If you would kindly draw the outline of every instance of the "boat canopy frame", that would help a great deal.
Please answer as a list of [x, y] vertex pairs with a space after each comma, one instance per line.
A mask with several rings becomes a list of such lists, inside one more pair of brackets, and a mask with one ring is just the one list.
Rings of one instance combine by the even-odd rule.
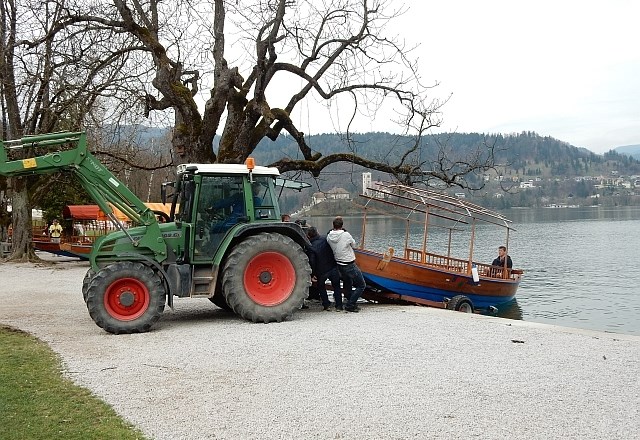
[[[472, 268], [475, 237], [476, 222], [488, 223], [504, 228], [506, 232], [506, 240], [505, 244], [508, 249], [510, 231], [516, 231], [511, 225], [512, 221], [500, 213], [488, 209], [455, 196], [451, 196], [445, 193], [429, 189], [410, 186], [394, 182], [373, 182], [360, 197], [367, 201], [361, 206], [364, 212], [360, 248], [365, 249], [367, 216], [369, 211], [381, 212], [388, 216], [399, 218], [406, 221], [405, 244], [405, 253], [409, 248], [409, 231], [411, 222], [424, 223], [422, 246], [423, 255], [427, 254], [427, 247], [428, 229], [434, 227], [447, 229], [449, 233], [449, 239], [447, 253], [447, 258], [451, 257], [452, 232], [460, 230], [457, 226], [461, 224], [471, 224], [471, 234], [467, 269], [470, 274]], [[453, 223], [449, 226], [437, 225], [430, 225], [429, 217], [437, 217]], [[379, 203], [393, 210], [400, 210], [407, 213], [402, 216], [388, 210], [375, 208], [374, 203]], [[420, 221], [411, 218], [414, 213], [424, 213], [424, 219]]]

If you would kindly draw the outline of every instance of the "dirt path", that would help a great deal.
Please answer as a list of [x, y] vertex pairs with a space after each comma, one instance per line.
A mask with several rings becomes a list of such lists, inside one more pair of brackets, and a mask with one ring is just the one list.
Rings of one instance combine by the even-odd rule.
[[175, 311], [168, 310], [150, 333], [114, 336], [99, 329], [90, 318], [81, 297], [81, 283], [88, 264], [54, 257], [52, 265], [0, 264], [0, 322], [28, 331], [48, 343], [63, 359], [67, 375], [111, 404], [121, 414], [154, 439], [264, 439], [319, 438], [323, 439], [488, 438], [626, 438], [640, 427], [640, 337], [600, 333], [423, 308], [365, 305], [359, 314], [322, 312], [319, 304], [299, 313], [291, 322], [265, 325], [248, 323], [212, 305], [208, 300], [177, 299]]

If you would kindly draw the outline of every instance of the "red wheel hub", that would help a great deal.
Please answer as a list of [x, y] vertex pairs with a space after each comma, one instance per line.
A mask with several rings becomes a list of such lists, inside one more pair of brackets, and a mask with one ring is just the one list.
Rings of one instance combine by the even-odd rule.
[[150, 296], [149, 291], [144, 283], [134, 278], [123, 278], [113, 282], [107, 289], [104, 298], [104, 304], [107, 311], [112, 317], [122, 321], [126, 321], [133, 320], [141, 316], [147, 310], [150, 300]]
[[250, 260], [247, 266], [244, 276], [244, 287], [251, 299], [258, 304], [265, 306], [274, 306], [282, 303], [290, 296], [294, 289], [296, 282], [296, 276], [294, 266], [286, 256], [277, 252], [265, 252], [257, 255]]

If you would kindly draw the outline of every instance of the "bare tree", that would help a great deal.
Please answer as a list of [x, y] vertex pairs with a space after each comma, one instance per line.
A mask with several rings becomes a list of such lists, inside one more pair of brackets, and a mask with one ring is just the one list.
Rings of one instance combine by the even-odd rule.
[[[295, 139], [300, 153], [296, 158], [283, 158], [272, 163], [283, 171], [305, 171], [317, 177], [328, 166], [342, 161], [387, 173], [407, 182], [437, 179], [449, 185], [465, 185], [462, 175], [492, 167], [492, 154], [479, 154], [468, 160], [450, 160], [446, 154], [429, 157], [420, 154], [423, 135], [440, 124], [442, 101], [429, 96], [437, 84], [423, 85], [410, 48], [396, 36], [385, 36], [386, 28], [402, 11], [393, 0], [186, 0], [170, 2], [155, 0], [114, 0], [111, 4], [81, 0], [60, 0], [35, 4], [22, 0], [7, 0], [2, 6], [2, 36], [1, 59], [4, 138], [62, 129], [76, 129], [93, 123], [136, 121], [139, 116], [170, 118], [173, 124], [172, 153], [178, 162], [243, 163], [263, 139], [274, 140], [284, 132]], [[309, 145], [295, 110], [308, 101], [318, 101], [339, 109], [345, 151], [324, 156]], [[387, 156], [373, 159], [351, 137], [355, 121], [361, 117], [374, 119], [382, 106], [392, 109], [402, 134], [414, 136], [410, 146], [391, 145]], [[27, 179], [13, 179], [14, 231], [20, 231], [13, 256], [28, 255], [31, 236]], [[98, 110], [103, 120], [91, 119]], [[220, 136], [216, 150], [213, 146], [216, 134]]]
[[[18, 0], [6, 0], [0, 10], [0, 57], [2, 128], [2, 139], [16, 139], [25, 135], [49, 132], [56, 130], [77, 130], [83, 128], [98, 108], [107, 107], [104, 113], [117, 114], [131, 101], [126, 90], [140, 90], [139, 70], [133, 71], [128, 68], [139, 51], [128, 34], [118, 33], [112, 28], [79, 21], [69, 15], [69, 11], [76, 8], [71, 2], [33, 2]], [[35, 257], [31, 248], [31, 207], [28, 194], [35, 191], [40, 180], [35, 177], [9, 178], [11, 194], [13, 233], [12, 259], [27, 259]]]
[[[409, 58], [411, 51], [398, 37], [385, 35], [385, 29], [392, 20], [405, 11], [389, 0], [335, 0], [325, 1], [301, 0], [223, 0], [168, 2], [132, 0], [112, 0], [118, 15], [84, 16], [80, 19], [112, 26], [135, 37], [153, 63], [154, 73], [144, 100], [145, 114], [172, 111], [175, 117], [172, 144], [173, 150], [180, 161], [242, 163], [264, 138], [274, 140], [283, 133], [288, 133], [297, 143], [300, 153], [298, 159], [284, 158], [274, 163], [281, 171], [302, 170], [318, 176], [325, 167], [337, 162], [349, 162], [391, 174], [405, 181], [433, 177], [454, 185], [459, 182], [437, 158], [420, 160], [415, 152], [420, 148], [422, 134], [439, 125], [441, 108], [445, 101], [432, 98], [428, 95], [437, 84], [422, 85], [416, 62]], [[349, 140], [353, 121], [360, 116], [373, 118], [382, 105], [394, 109], [396, 121], [405, 133], [415, 137], [415, 144], [400, 154], [389, 155], [385, 161], [373, 160]], [[343, 108], [345, 152], [324, 156], [310, 147], [298, 121], [294, 117], [294, 110], [308, 100], [317, 100]], [[461, 175], [490, 165], [486, 155], [456, 165], [453, 175]], [[203, 91], [208, 94], [202, 106], [197, 105]], [[220, 135], [217, 151], [213, 148], [216, 133]], [[283, 97], [282, 86], [289, 85], [288, 93]], [[390, 146], [389, 151], [397, 150], [397, 146]]]

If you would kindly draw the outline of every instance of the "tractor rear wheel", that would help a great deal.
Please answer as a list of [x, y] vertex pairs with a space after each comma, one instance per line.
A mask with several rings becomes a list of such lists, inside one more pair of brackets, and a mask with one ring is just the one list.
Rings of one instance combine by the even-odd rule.
[[222, 294], [223, 293], [216, 292], [216, 293], [213, 297], [209, 298], [210, 301], [218, 307], [225, 310], [230, 311], [232, 311], [231, 307], [227, 304], [226, 300]]
[[227, 303], [236, 314], [254, 322], [280, 322], [293, 314], [303, 303], [308, 294], [308, 290], [311, 283], [311, 271], [307, 256], [302, 248], [289, 237], [276, 233], [260, 233], [241, 242], [231, 251], [224, 265], [223, 280], [223, 293]]
[[124, 261], [106, 266], [94, 275], [89, 284], [87, 291], [87, 306], [90, 316], [98, 326], [111, 333], [118, 334], [147, 332], [160, 317], [164, 309], [166, 294], [163, 284], [159, 276], [149, 267], [137, 262]]

